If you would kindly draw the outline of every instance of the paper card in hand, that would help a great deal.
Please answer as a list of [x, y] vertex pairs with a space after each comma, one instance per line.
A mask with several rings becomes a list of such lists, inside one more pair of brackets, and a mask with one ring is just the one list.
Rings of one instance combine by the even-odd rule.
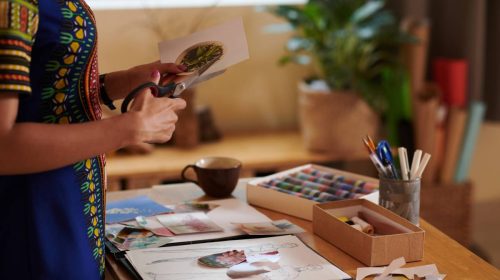
[[212, 62], [215, 57], [218, 61], [214, 63], [200, 76], [200, 79], [213, 73], [221, 71], [233, 65], [249, 58], [248, 47], [243, 24], [242, 18], [237, 18], [214, 27], [193, 33], [187, 36], [159, 43], [159, 47], [161, 62], [166, 63], [174, 63], [186, 65], [188, 68], [187, 73], [182, 73], [179, 75], [188, 75], [192, 72], [202, 67], [208, 62]]

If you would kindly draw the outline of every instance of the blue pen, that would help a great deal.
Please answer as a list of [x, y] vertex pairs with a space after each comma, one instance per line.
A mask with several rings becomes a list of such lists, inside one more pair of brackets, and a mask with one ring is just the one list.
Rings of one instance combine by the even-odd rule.
[[395, 167], [394, 162], [389, 143], [387, 141], [383, 140], [377, 144], [377, 146], [376, 151], [377, 155], [382, 163], [385, 165], [383, 166], [388, 166], [393, 179], [400, 179], [399, 175], [396, 168]]

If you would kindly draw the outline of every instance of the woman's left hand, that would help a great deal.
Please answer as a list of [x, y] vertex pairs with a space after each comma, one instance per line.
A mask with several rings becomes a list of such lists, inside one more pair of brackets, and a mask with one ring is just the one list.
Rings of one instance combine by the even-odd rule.
[[113, 100], [122, 99], [126, 97], [133, 89], [142, 84], [149, 81], [151, 73], [156, 70], [160, 71], [161, 77], [160, 84], [163, 84], [163, 81], [171, 80], [171, 77], [186, 70], [186, 66], [173, 63], [162, 63], [158, 61], [150, 63], [136, 66], [124, 71], [110, 73], [106, 75], [105, 84], [108, 95]]

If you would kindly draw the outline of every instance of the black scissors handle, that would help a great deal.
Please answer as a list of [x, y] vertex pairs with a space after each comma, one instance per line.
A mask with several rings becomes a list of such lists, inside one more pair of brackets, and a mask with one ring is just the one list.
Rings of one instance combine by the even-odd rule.
[[150, 88], [152, 93], [155, 97], [166, 97], [171, 98], [177, 85], [174, 81], [170, 83], [165, 86], [160, 86], [155, 83], [151, 82], [147, 82], [137, 87], [130, 92], [125, 98], [122, 104], [121, 109], [121, 113], [126, 113], [129, 105], [132, 100], [140, 93], [145, 89]]

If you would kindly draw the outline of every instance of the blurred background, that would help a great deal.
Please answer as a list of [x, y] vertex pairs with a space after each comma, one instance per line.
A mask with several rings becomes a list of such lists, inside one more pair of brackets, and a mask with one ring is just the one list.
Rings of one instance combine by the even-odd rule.
[[[388, 139], [393, 147], [406, 146], [411, 151], [416, 148], [429, 152], [433, 157], [422, 185], [422, 217], [500, 269], [500, 218], [496, 215], [500, 210], [500, 182], [496, 160], [500, 158], [500, 53], [500, 2], [492, 0], [403, 0], [379, 1], [340, 0], [320, 1], [209, 1], [95, 0], [87, 1], [94, 10], [98, 25], [100, 73], [105, 73], [128, 68], [159, 59], [158, 43], [213, 26], [237, 17], [243, 18], [251, 58], [232, 67], [225, 74], [200, 85], [185, 95], [189, 102], [188, 110], [182, 113], [173, 143], [154, 147], [134, 147], [126, 151], [117, 151], [108, 158], [109, 185], [111, 190], [148, 187], [154, 184], [179, 181], [180, 168], [203, 156], [224, 155], [239, 158], [247, 168], [244, 176], [258, 176], [311, 161], [376, 177], [360, 138], [369, 132], [375, 139]], [[326, 80], [326, 84], [310, 82], [315, 78]], [[292, 63], [280, 65], [279, 60]], [[282, 4], [299, 6], [277, 7]]]

